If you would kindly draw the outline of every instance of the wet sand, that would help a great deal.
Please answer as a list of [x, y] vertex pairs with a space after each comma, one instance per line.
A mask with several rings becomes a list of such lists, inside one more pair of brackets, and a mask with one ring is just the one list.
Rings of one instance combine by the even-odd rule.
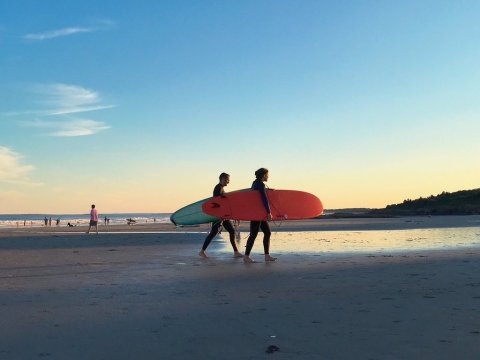
[[88, 235], [79, 233], [63, 234], [4, 232], [0, 239], [0, 290], [1, 327], [0, 359], [226, 359], [477, 359], [480, 351], [480, 247], [447, 250], [413, 251], [391, 254], [339, 254], [327, 257], [319, 253], [282, 253], [277, 263], [260, 262], [247, 265], [213, 243], [209, 249], [210, 259], [203, 260], [196, 255], [206, 235], [191, 227], [191, 233], [127, 233]]

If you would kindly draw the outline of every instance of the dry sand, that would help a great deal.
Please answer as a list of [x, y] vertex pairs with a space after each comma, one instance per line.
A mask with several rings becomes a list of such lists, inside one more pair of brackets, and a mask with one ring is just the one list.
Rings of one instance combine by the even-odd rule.
[[[445, 251], [409, 252], [392, 255], [342, 255], [325, 257], [320, 254], [283, 254], [277, 263], [257, 263], [248, 265], [224, 252], [209, 248], [210, 259], [204, 261], [196, 255], [206, 234], [194, 232], [204, 228], [189, 228], [192, 233], [135, 233], [131, 232], [97, 235], [31, 232], [27, 234], [18, 230], [0, 231], [0, 332], [0, 359], [408, 359], [479, 359], [480, 350], [480, 248], [474, 248]], [[161, 225], [167, 230], [175, 230], [167, 225]]]

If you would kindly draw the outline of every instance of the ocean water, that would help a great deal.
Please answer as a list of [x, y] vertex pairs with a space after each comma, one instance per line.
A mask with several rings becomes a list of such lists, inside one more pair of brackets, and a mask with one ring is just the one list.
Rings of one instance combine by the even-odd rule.
[[[356, 254], [360, 253], [373, 254], [397, 253], [406, 251], [439, 250], [480, 247], [480, 227], [457, 227], [451, 228], [414, 229], [394, 230], [343, 231], [297, 231], [293, 232], [285, 231], [272, 232], [270, 247], [270, 254], [295, 254], [309, 253], [325, 255], [346, 254]], [[222, 243], [217, 249], [221, 252], [232, 252], [227, 233], [215, 240]], [[253, 258], [263, 253], [263, 234], [260, 232], [256, 240], [252, 252]], [[241, 232], [239, 250], [243, 252], [249, 232]]]
[[[59, 220], [59, 226], [64, 226], [69, 222], [73, 225], [85, 225], [89, 224], [90, 214], [17, 214], [1, 215], [0, 213], [0, 228], [33, 227], [44, 226], [44, 219], [47, 218], [47, 222], [51, 217], [51, 226], [55, 228], [57, 220]], [[99, 220], [103, 224], [105, 216], [110, 220], [108, 225], [123, 225], [127, 224], [127, 219], [132, 219], [139, 223], [169, 223], [170, 213], [127, 213], [107, 214], [101, 213]]]

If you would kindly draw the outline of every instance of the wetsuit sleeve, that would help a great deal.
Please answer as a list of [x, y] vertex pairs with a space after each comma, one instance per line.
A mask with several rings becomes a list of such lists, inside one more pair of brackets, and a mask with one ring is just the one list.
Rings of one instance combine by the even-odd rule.
[[263, 204], [267, 212], [267, 213], [271, 213], [271, 211], [268, 199], [265, 184], [264, 186], [263, 182], [254, 182], [252, 189], [257, 190], [259, 191], [262, 199]]
[[271, 209], [270, 208], [269, 203], [266, 192], [266, 188], [265, 187], [261, 190], [261, 195], [263, 203], [267, 212], [267, 213], [271, 213]]

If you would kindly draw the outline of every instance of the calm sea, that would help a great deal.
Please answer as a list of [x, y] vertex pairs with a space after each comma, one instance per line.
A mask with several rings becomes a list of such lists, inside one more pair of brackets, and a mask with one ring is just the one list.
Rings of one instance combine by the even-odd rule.
[[[45, 217], [48, 222], [51, 218], [51, 226], [57, 226], [57, 219], [59, 223], [58, 226], [64, 226], [69, 222], [73, 225], [83, 225], [88, 224], [90, 218], [89, 214], [16, 214], [1, 215], [0, 213], [0, 227], [4, 228], [21, 227], [33, 227], [44, 226]], [[103, 223], [106, 216], [110, 225], [118, 225], [127, 224], [127, 219], [132, 219], [139, 223], [152, 223], [156, 222], [161, 223], [169, 223], [170, 213], [126, 213], [106, 214], [102, 213], [99, 220]]]

